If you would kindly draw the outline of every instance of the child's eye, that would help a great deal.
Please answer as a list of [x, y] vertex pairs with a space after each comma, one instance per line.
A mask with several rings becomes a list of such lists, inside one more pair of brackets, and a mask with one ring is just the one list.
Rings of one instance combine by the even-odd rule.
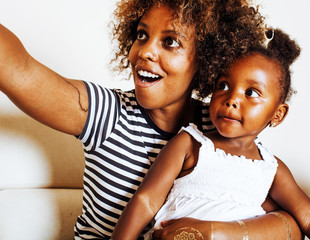
[[254, 90], [250, 89], [251, 90], [247, 90], [246, 93], [247, 96], [255, 98], [260, 96], [258, 92]]
[[138, 32], [137, 30], [136, 39], [138, 40], [142, 40], [142, 41], [147, 39], [147, 34], [143, 31], [139, 30]]
[[228, 84], [224, 82], [220, 82], [218, 85], [218, 89], [220, 90], [227, 91], [229, 89]]
[[165, 39], [164, 42], [165, 46], [171, 48], [176, 48], [180, 47], [180, 42], [178, 40], [171, 37], [169, 37]]

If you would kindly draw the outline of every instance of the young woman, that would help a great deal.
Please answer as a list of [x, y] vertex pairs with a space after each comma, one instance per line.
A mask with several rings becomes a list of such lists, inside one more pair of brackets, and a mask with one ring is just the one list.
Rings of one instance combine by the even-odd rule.
[[[208, 119], [207, 106], [201, 102], [191, 99], [191, 91], [200, 86], [203, 79], [208, 78], [204, 93], [210, 92], [219, 67], [226, 64], [224, 54], [233, 54], [244, 51], [250, 44], [250, 36], [258, 41], [262, 40], [262, 19], [255, 9], [250, 8], [246, 1], [241, 0], [215, 1], [153, 1], [132, 0], [120, 2], [115, 14], [119, 22], [115, 26], [114, 33], [119, 42], [119, 50], [115, 55], [121, 64], [120, 69], [132, 67], [135, 86], [135, 90], [127, 92], [103, 88], [90, 82], [68, 79], [59, 75], [37, 61], [28, 54], [16, 36], [1, 25], [0, 32], [0, 89], [23, 111], [44, 124], [60, 131], [79, 137], [84, 147], [85, 161], [83, 211], [75, 227], [75, 239], [109, 238], [123, 209], [138, 187], [161, 148], [175, 135], [182, 126], [194, 121], [205, 131], [212, 127]], [[273, 226], [265, 230], [264, 236], [272, 235], [281, 236], [282, 222], [272, 216], [260, 219], [254, 224], [258, 235], [263, 234], [260, 230], [264, 227], [260, 222], [268, 223], [273, 222]], [[224, 227], [218, 226], [218, 231], [239, 238], [240, 229], [226, 223]], [[176, 226], [194, 224], [193, 220], [183, 219], [166, 227], [160, 235], [174, 232]], [[287, 214], [289, 221], [294, 221]]]

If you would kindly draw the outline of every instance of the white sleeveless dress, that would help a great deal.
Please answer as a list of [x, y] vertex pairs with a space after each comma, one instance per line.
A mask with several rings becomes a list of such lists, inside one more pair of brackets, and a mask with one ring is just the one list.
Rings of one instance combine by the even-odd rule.
[[199, 151], [199, 156], [197, 164], [193, 171], [189, 174], [183, 177], [176, 179], [165, 203], [158, 212], [155, 217], [155, 226], [145, 235], [145, 239], [151, 239], [151, 234], [154, 230], [160, 228], [161, 221], [184, 217], [189, 217], [202, 220], [217, 221], [231, 221], [248, 218], [266, 213], [261, 206], [267, 195], [273, 181], [278, 165], [277, 161], [269, 150], [256, 141], [256, 144], [259, 150], [263, 160], [253, 160], [227, 154], [222, 149], [215, 149], [212, 141], [201, 133], [193, 123], [187, 127], [182, 129], [190, 134], [202, 145]]

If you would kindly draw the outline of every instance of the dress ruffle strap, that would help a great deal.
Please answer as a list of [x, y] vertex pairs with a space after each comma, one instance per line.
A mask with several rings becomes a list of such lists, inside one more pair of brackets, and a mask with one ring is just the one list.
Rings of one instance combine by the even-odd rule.
[[188, 133], [195, 138], [195, 140], [202, 144], [204, 144], [212, 140], [209, 140], [211, 139], [206, 138], [203, 134], [197, 127], [194, 123], [189, 123], [189, 126], [185, 127], [182, 127], [181, 131], [184, 131]]

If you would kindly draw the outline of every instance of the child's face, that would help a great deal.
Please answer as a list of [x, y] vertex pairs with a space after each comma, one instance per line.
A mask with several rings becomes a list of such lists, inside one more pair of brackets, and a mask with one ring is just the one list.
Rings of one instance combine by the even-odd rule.
[[132, 66], [136, 95], [138, 101], [140, 105], [145, 108], [151, 110], [164, 108], [168, 106], [177, 106], [176, 104], [183, 105], [187, 101], [191, 91], [190, 86], [193, 76], [196, 70], [196, 60], [194, 44], [194, 27], [181, 27], [177, 29], [172, 26], [172, 17], [173, 11], [167, 7], [163, 6], [161, 7], [152, 7], [142, 18], [137, 29], [137, 36], [129, 54], [129, 59]]
[[221, 135], [229, 138], [246, 137], [250, 136], [255, 137], [274, 119], [279, 109], [286, 105], [280, 103], [279, 76], [280, 73], [275, 62], [260, 54], [255, 53], [248, 56], [235, 62], [228, 71], [226, 75], [221, 77], [218, 81], [210, 103], [210, 116], [213, 123]]

